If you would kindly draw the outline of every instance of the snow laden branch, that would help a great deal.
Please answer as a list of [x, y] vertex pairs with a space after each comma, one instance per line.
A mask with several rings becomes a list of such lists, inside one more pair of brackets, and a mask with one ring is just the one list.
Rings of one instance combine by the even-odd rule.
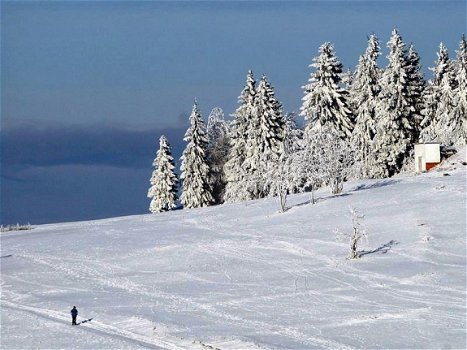
[[266, 173], [267, 174], [265, 183], [265, 187], [269, 187], [269, 197], [278, 196], [280, 204], [280, 211], [284, 213], [287, 209], [286, 204], [290, 188], [291, 187], [289, 182], [291, 174], [291, 158], [285, 149], [284, 149], [276, 162], [270, 163]]
[[313, 133], [311, 129], [306, 136], [307, 142], [307, 146], [304, 157], [304, 166], [308, 168], [304, 171], [311, 177], [312, 185], [323, 183], [329, 186], [332, 194], [337, 194], [342, 192], [344, 180], [352, 174], [354, 169], [358, 165], [354, 163], [353, 150], [349, 143], [341, 138], [337, 131], [326, 126]]
[[340, 137], [337, 131], [328, 126], [315, 131], [309, 130], [305, 137], [294, 128], [292, 119], [286, 129], [281, 153], [277, 161], [270, 163], [267, 169], [264, 185], [268, 187], [269, 197], [278, 196], [280, 201], [280, 208], [283, 213], [286, 209], [287, 194], [302, 192], [311, 192], [310, 203], [315, 204], [314, 193], [315, 189], [325, 185], [329, 186], [333, 195], [341, 192], [343, 188], [343, 181], [352, 175], [358, 165], [353, 158], [353, 151], [348, 142]]
[[225, 175], [223, 170], [229, 150], [229, 124], [224, 118], [224, 111], [219, 107], [212, 108], [212, 110], [208, 118], [207, 129], [207, 136], [208, 140], [207, 151], [207, 159], [210, 169], [210, 182], [213, 192], [213, 196], [216, 204], [222, 203], [224, 195], [226, 182]]
[[287, 211], [287, 196], [292, 193], [297, 193], [303, 191], [306, 183], [306, 175], [303, 170], [306, 163], [301, 160], [302, 154], [301, 150], [303, 145], [302, 140], [302, 131], [296, 127], [295, 119], [296, 115], [292, 113], [284, 117], [284, 124], [283, 139], [279, 151], [279, 156], [271, 159], [274, 160], [267, 162], [265, 181], [264, 187], [267, 192], [269, 197], [279, 197], [280, 207], [281, 212]]

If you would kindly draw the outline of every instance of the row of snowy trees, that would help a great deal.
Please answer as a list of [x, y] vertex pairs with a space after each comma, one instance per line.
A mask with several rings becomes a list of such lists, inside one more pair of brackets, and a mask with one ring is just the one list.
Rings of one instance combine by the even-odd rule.
[[[181, 204], [187, 208], [201, 207], [217, 203], [241, 201], [279, 195], [284, 209], [287, 194], [303, 191], [312, 191], [318, 186], [329, 185], [333, 193], [340, 193], [344, 179], [353, 178], [381, 178], [391, 176], [401, 171], [411, 161], [414, 143], [438, 141], [446, 145], [464, 145], [466, 141], [467, 95], [467, 43], [464, 35], [461, 40], [456, 60], [451, 60], [444, 45], [440, 44], [432, 80], [426, 82], [420, 68], [420, 59], [412, 44], [408, 47], [395, 29], [388, 43], [388, 66], [384, 69], [378, 68], [377, 59], [381, 55], [379, 41], [375, 35], [369, 35], [368, 45], [354, 72], [344, 74], [342, 65], [336, 57], [333, 44], [326, 42], [319, 49], [319, 54], [310, 66], [314, 70], [305, 86], [300, 114], [306, 121], [304, 129], [296, 127], [294, 113], [286, 115], [266, 75], [257, 84], [252, 72], [248, 72], [246, 84], [239, 98], [239, 104], [231, 122], [227, 122], [221, 109], [217, 107], [210, 113], [206, 129], [196, 101], [190, 116], [190, 126], [185, 135], [186, 147], [181, 158]], [[151, 199], [150, 212], [169, 210], [175, 207], [178, 186], [174, 162], [167, 139], [162, 135], [148, 194]]]

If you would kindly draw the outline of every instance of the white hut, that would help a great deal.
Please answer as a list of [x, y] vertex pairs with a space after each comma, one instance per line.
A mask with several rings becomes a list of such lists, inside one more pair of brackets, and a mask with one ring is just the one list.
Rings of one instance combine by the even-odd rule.
[[441, 159], [440, 152], [440, 143], [423, 143], [421, 144], [415, 144], [415, 170], [419, 173], [423, 172], [428, 171], [435, 166], [440, 163]]

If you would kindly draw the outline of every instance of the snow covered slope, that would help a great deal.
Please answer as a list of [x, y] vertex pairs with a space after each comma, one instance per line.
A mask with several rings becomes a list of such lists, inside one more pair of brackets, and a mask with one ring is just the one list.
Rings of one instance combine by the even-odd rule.
[[[318, 192], [318, 203], [311, 205], [307, 194], [290, 197], [288, 212], [279, 213], [277, 199], [261, 200], [238, 204], [103, 220], [38, 226], [31, 231], [11, 232], [1, 234], [1, 349], [107, 348], [228, 349], [284, 348], [291, 349], [329, 348], [466, 348], [466, 166], [453, 166], [418, 176], [347, 183], [342, 195], [332, 196], [325, 190]], [[334, 230], [351, 231], [350, 204], [364, 213], [369, 240], [362, 248], [367, 252], [360, 260], [347, 260], [349, 243], [336, 241]], [[91, 322], [72, 327], [69, 311], [74, 304], [79, 310], [78, 321], [93, 318]]]

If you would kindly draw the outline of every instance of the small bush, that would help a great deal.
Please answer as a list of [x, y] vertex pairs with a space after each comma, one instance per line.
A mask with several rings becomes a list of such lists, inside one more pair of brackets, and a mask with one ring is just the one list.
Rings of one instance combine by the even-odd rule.
[[18, 231], [25, 230], [30, 230], [34, 228], [28, 223], [27, 225], [21, 225], [18, 223], [15, 225], [7, 225], [5, 226], [1, 225], [0, 228], [0, 232]]

